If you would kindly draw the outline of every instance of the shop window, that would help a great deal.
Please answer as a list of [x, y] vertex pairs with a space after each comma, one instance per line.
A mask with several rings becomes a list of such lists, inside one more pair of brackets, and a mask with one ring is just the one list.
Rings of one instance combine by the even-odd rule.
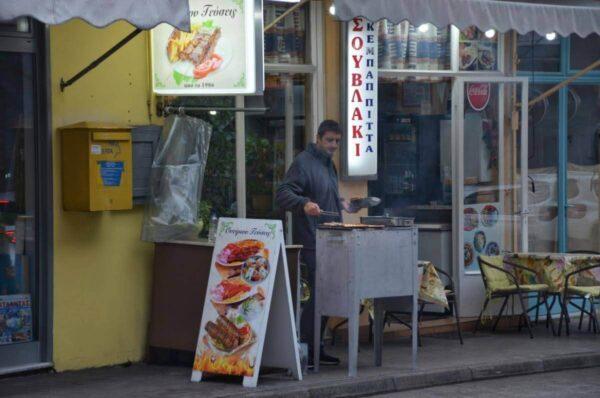
[[493, 71], [498, 69], [498, 40], [499, 34], [493, 30], [489, 30], [485, 32], [473, 26], [460, 31], [459, 42], [459, 70], [464, 71]]
[[[309, 19], [308, 6], [306, 5], [295, 10], [281, 20], [274, 26], [264, 33], [264, 55], [265, 63], [282, 64], [306, 64], [310, 63], [307, 43], [309, 37], [308, 33]], [[294, 5], [289, 2], [267, 1], [264, 5], [264, 25], [268, 25]]]
[[[0, 347], [17, 343], [23, 343], [38, 339], [37, 331], [39, 326], [35, 309], [39, 305], [36, 286], [37, 275], [36, 208], [38, 200], [36, 146], [37, 110], [35, 92], [35, 81], [36, 71], [34, 54], [21, 52], [5, 52], [0, 49]], [[7, 364], [0, 360], [0, 367]]]
[[[582, 38], [576, 35], [572, 35], [570, 39], [570, 70], [579, 70], [585, 68], [600, 58], [600, 36], [597, 34], [592, 34], [585, 38]], [[600, 69], [598, 66], [596, 70]]]
[[[219, 108], [230, 108], [235, 107], [235, 97], [178, 97], [167, 104], [175, 107], [179, 106], [194, 107], [215, 107], [215, 110], [193, 112], [192, 115], [210, 123], [212, 127], [212, 133], [203, 183], [201, 199], [199, 206], [200, 216], [206, 221], [211, 211], [215, 211], [219, 217], [235, 217], [237, 213], [236, 192], [236, 135], [235, 112], [228, 110], [219, 110]], [[208, 232], [205, 228], [204, 233]]]
[[599, 143], [600, 125], [600, 85], [569, 85], [568, 136], [567, 203], [567, 234], [569, 250], [600, 250], [600, 219], [599, 210], [600, 188], [600, 147]]
[[380, 69], [411, 70], [450, 70], [450, 27], [439, 28], [431, 24], [424, 24], [417, 27], [406, 21], [396, 24], [383, 20], [377, 23], [378, 39], [378, 61]]
[[[263, 96], [246, 97], [246, 107], [263, 107], [267, 109], [264, 113], [247, 113], [245, 118], [246, 142], [247, 216], [253, 218], [283, 218], [283, 212], [278, 209], [275, 202], [275, 191], [285, 176], [286, 165], [303, 149], [308, 126], [306, 114], [307, 104], [309, 97], [309, 76], [300, 74], [268, 74], [266, 78], [266, 88]], [[291, 151], [286, 157], [286, 148], [289, 144]]]
[[[528, 172], [529, 176], [528, 187], [528, 205], [530, 213], [529, 222], [529, 250], [540, 252], [553, 252], [557, 250], [557, 227], [558, 203], [557, 199], [558, 147], [558, 122], [559, 112], [558, 95], [553, 95], [539, 102], [529, 109], [529, 115]], [[551, 85], [534, 85], [530, 90], [530, 98], [536, 97], [552, 87]]]
[[548, 72], [560, 72], [561, 68], [561, 41], [558, 37], [553, 40], [549, 40], [543, 36], [541, 36], [534, 32], [531, 32], [525, 35], [518, 35], [518, 42], [517, 46], [518, 58], [518, 70], [523, 71]]
[[[393, 79], [380, 79], [378, 91], [379, 103], [378, 127], [380, 151], [378, 165], [378, 180], [369, 182], [369, 194], [383, 198], [383, 204], [374, 212], [416, 217], [418, 221], [451, 222], [451, 170], [450, 137], [451, 131], [450, 110], [448, 106], [451, 95], [451, 85], [449, 79], [437, 82], [428, 82]], [[427, 211], [427, 209], [438, 209], [443, 211]]]

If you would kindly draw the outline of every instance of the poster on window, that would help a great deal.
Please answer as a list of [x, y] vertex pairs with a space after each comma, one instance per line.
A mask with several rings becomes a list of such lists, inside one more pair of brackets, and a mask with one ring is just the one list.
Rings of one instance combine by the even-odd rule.
[[261, 364], [288, 369], [297, 379], [301, 379], [299, 357], [283, 236], [283, 228], [280, 220], [265, 220], [220, 218], [218, 226], [193, 368], [192, 381], [200, 381], [204, 372], [214, 374], [244, 376], [244, 386], [256, 386]]
[[28, 342], [32, 340], [32, 317], [31, 296], [28, 294], [17, 294], [15, 295], [0, 295], [0, 345], [16, 343]]
[[178, 30], [167, 24], [158, 25], [151, 32], [152, 83], [154, 93], [161, 95], [218, 95], [255, 94], [263, 92], [263, 31], [262, 2], [258, 0], [223, 0], [219, 1], [201, 0], [189, 0], [190, 11], [191, 31], [187, 32]]
[[477, 257], [481, 255], [493, 256], [501, 254], [505, 249], [503, 235], [504, 229], [508, 223], [507, 217], [503, 215], [503, 205], [499, 202], [494, 201], [492, 202], [486, 202], [465, 204], [464, 211], [464, 270], [466, 274], [479, 273], [480, 269]]

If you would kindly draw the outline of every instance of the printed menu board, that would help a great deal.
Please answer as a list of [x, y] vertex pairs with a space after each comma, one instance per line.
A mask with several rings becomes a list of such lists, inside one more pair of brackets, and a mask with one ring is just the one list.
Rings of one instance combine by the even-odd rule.
[[252, 94], [263, 91], [263, 44], [262, 21], [262, 2], [254, 0], [222, 0], [217, 2], [204, 0], [189, 0], [191, 28], [190, 32], [181, 31], [166, 24], [159, 25], [151, 31], [152, 69], [153, 92], [162, 95], [213, 95]]
[[[278, 220], [261, 220], [220, 218], [218, 227], [193, 368], [192, 381], [200, 381], [203, 373], [245, 376], [244, 385], [255, 386], [259, 371], [264, 344], [279, 344], [275, 349], [281, 355], [269, 364], [283, 364], [299, 377], [299, 361], [287, 269], [284, 250], [282, 222]], [[268, 317], [274, 319], [269, 324], [270, 333], [278, 335], [276, 341], [265, 341]], [[271, 310], [272, 300], [278, 301]], [[289, 361], [281, 360], [287, 355]]]

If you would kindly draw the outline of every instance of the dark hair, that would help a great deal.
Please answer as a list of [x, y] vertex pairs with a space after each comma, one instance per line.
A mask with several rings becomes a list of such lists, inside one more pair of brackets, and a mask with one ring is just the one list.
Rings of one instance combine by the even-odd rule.
[[318, 128], [318, 129], [317, 133], [319, 138], [322, 138], [325, 133], [328, 132], [333, 132], [341, 135], [342, 134], [342, 130], [340, 126], [336, 121], [328, 119], [321, 122]]

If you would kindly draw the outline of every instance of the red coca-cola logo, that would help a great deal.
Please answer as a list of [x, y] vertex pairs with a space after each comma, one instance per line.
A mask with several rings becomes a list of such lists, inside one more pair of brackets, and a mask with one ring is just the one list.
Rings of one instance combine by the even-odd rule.
[[490, 99], [491, 86], [490, 83], [471, 83], [467, 85], [467, 95], [468, 101], [471, 107], [476, 111], [481, 111], [486, 108]]

